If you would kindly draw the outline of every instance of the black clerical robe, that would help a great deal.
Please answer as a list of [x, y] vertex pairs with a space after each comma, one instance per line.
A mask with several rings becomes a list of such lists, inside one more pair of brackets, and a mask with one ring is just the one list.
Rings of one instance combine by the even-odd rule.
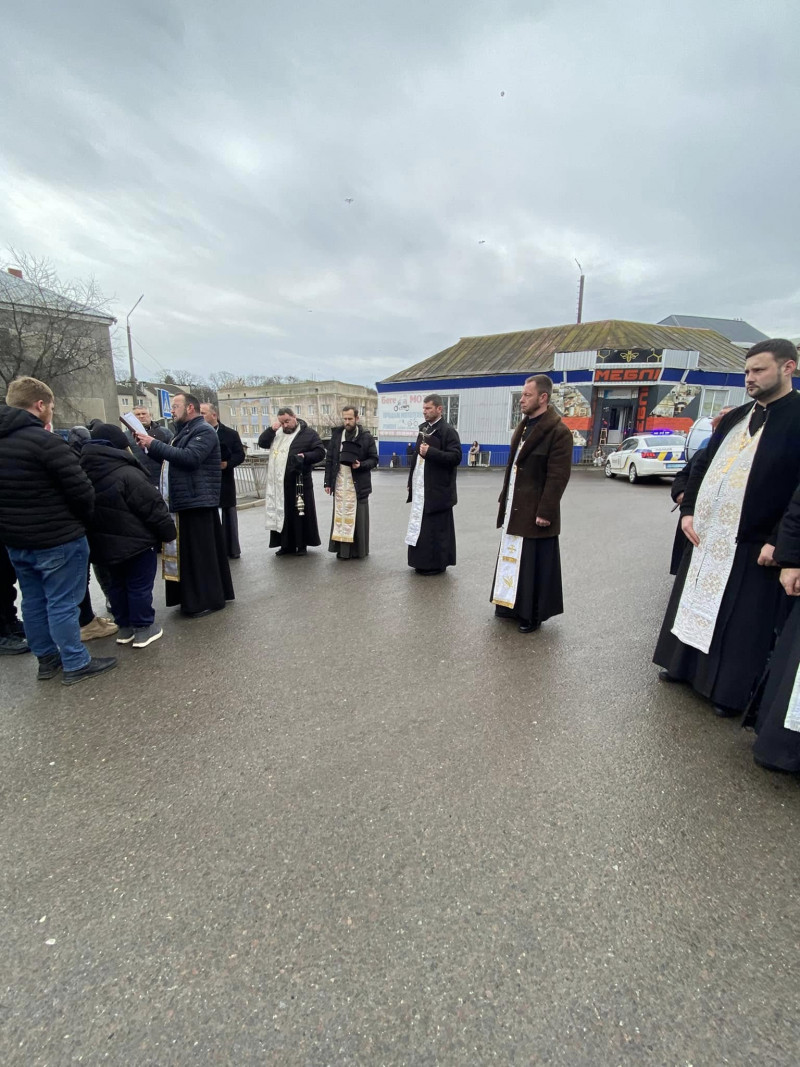
[[800, 396], [793, 391], [765, 408], [749, 402], [725, 415], [707, 447], [695, 455], [680, 514], [692, 516], [702, 481], [728, 433], [740, 432], [745, 421], [752, 418], [751, 431], [763, 424], [762, 435], [747, 481], [737, 534], [735, 556], [720, 605], [712, 639], [707, 654], [681, 641], [671, 632], [695, 548], [689, 548], [683, 555], [654, 654], [654, 662], [719, 706], [730, 711], [745, 711], [762, 674], [787, 610], [777, 568], [757, 565], [763, 544], [775, 544], [779, 524], [800, 477]]

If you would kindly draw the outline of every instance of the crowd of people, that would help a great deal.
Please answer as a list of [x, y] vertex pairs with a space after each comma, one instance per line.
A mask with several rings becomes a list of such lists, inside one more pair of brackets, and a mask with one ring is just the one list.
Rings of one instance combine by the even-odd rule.
[[[91, 657], [84, 641], [116, 633], [116, 642], [142, 650], [163, 636], [152, 603], [160, 553], [166, 604], [195, 619], [223, 609], [235, 597], [229, 560], [240, 558], [234, 469], [245, 457], [238, 433], [220, 423], [217, 408], [183, 392], [172, 398], [174, 434], [154, 424], [146, 408], [135, 409], [138, 422], [130, 433], [100, 421], [74, 429], [69, 442], [51, 431], [55, 399], [47, 384], [28, 377], [11, 382], [0, 416], [0, 654], [35, 653], [41, 681], [61, 673], [68, 686], [116, 667], [115, 657]], [[772, 770], [800, 772], [800, 546], [800, 395], [792, 388], [798, 353], [790, 341], [774, 338], [751, 347], [744, 360], [748, 403], [719, 413], [710, 441], [676, 479], [671, 492], [682, 514], [671, 561], [676, 578], [653, 658], [663, 682], [689, 685], [722, 717], [737, 717], [756, 729], [755, 761]], [[553, 382], [545, 375], [533, 375], [522, 386], [520, 422], [514, 432], [499, 499], [497, 522], [501, 535], [490, 598], [498, 617], [514, 619], [521, 634], [530, 634], [563, 609], [559, 544], [561, 501], [571, 474], [573, 438], [551, 401]], [[265, 524], [277, 556], [302, 556], [320, 543], [312, 471], [324, 461], [324, 490], [333, 500], [328, 549], [341, 561], [365, 559], [369, 553], [370, 472], [378, 465], [377, 445], [353, 406], [347, 406], [327, 448], [313, 429], [286, 406], [258, 441], [270, 454], [265, 487]], [[423, 400], [424, 421], [408, 456], [408, 565], [424, 577], [440, 575], [456, 563], [455, 508], [462, 449], [458, 433], [443, 417], [443, 397], [433, 393]], [[93, 615], [88, 583], [91, 560], [114, 620]], [[22, 624], [15, 608], [15, 581], [22, 591]]]

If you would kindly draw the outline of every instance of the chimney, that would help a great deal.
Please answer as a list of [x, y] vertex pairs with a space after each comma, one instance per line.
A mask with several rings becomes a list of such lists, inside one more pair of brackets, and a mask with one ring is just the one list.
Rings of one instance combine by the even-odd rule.
[[7, 270], [8, 274], [12, 275], [20, 279], [24, 278], [23, 277], [23, 273], [21, 269], [13, 267], [9, 267]]

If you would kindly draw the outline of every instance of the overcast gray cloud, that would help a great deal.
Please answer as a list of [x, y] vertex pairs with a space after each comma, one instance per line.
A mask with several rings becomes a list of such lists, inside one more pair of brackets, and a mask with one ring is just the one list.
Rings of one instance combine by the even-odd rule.
[[64, 275], [94, 277], [118, 298], [118, 316], [146, 293], [133, 321], [142, 377], [166, 367], [328, 376], [371, 383], [466, 336], [556, 324], [575, 319], [578, 257], [587, 272], [585, 319], [626, 318], [655, 321], [671, 313], [742, 316], [769, 334], [800, 334], [800, 281], [793, 239], [798, 230], [800, 76], [796, 60], [800, 16], [794, 2], [734, 0], [495, 2], [303, 3], [130, 0], [123, 11], [95, 0], [33, 2], [4, 10], [4, 63], [0, 69], [3, 206], [0, 242], [51, 259]]

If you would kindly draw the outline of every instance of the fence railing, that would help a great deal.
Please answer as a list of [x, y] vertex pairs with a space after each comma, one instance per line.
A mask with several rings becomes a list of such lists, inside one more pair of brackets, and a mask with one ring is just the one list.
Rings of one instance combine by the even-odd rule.
[[263, 498], [265, 489], [267, 465], [266, 458], [255, 459], [251, 457], [247, 457], [242, 464], [238, 465], [234, 470], [234, 475], [238, 500]]

